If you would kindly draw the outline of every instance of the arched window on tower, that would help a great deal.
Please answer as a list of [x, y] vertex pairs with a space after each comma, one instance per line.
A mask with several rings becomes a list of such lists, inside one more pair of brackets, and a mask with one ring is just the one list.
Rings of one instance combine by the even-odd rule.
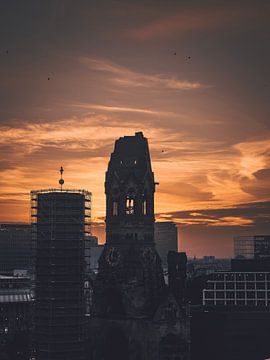
[[126, 199], [126, 215], [134, 215], [135, 203], [134, 198], [130, 196], [127, 196]]
[[145, 198], [144, 197], [142, 204], [142, 213], [143, 215], [147, 215], [147, 202]]
[[118, 202], [117, 201], [113, 201], [112, 206], [112, 215], [114, 216], [118, 216]]

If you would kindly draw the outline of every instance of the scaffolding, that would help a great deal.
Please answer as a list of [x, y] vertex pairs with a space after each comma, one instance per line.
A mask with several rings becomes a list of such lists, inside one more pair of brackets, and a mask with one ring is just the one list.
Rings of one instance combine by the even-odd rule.
[[84, 273], [85, 265], [85, 239], [91, 235], [91, 193], [85, 190], [52, 189], [31, 191], [31, 208], [33, 263], [33, 276], [35, 284], [36, 307], [35, 314], [35, 325], [37, 360], [78, 360], [83, 359], [83, 346], [85, 327]]

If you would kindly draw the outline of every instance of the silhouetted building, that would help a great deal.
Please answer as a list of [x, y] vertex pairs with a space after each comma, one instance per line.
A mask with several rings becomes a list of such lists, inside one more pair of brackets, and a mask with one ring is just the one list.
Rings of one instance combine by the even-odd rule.
[[253, 236], [238, 236], [234, 238], [234, 254], [235, 258], [257, 259], [262, 258], [269, 258], [270, 256], [270, 235], [257, 235]]
[[24, 224], [0, 224], [0, 274], [12, 274], [15, 269], [30, 270], [31, 248], [31, 226]]
[[235, 307], [233, 306], [266, 307], [270, 306], [270, 272], [219, 272], [211, 275], [207, 281], [205, 288], [203, 291], [203, 305], [208, 306], [228, 306]]
[[[268, 335], [270, 328], [269, 322], [270, 320], [270, 296], [270, 272], [259, 271], [255, 272], [249, 271], [239, 272], [229, 271], [212, 273], [205, 278], [205, 282], [201, 294], [203, 306], [196, 305], [191, 307], [191, 313], [192, 317], [191, 322], [191, 356], [192, 360], [198, 360], [205, 357], [208, 360], [224, 359], [237, 360], [241, 359], [250, 360], [265, 359], [269, 357], [270, 353], [270, 347]], [[250, 260], [238, 260], [241, 262], [250, 262]]]
[[146, 359], [150, 360], [163, 359], [188, 359], [189, 349], [189, 333], [188, 318], [185, 313], [185, 309], [181, 308], [173, 295], [165, 285], [160, 258], [155, 248], [154, 233], [154, 203], [155, 181], [151, 166], [147, 140], [142, 133], [136, 133], [135, 136], [125, 136], [116, 141], [114, 151], [111, 155], [105, 182], [106, 204], [106, 243], [102, 254], [99, 260], [99, 269], [96, 281], [94, 285], [94, 305], [89, 348], [92, 353], [93, 359], [98, 360], [116, 359], [121, 360]]
[[177, 301], [182, 304], [185, 298], [186, 282], [187, 262], [187, 258], [186, 253], [182, 252], [169, 251], [167, 259], [168, 259], [168, 280], [169, 288], [174, 295]]
[[176, 251], [177, 253], [178, 247], [178, 229], [176, 224], [172, 222], [155, 222], [155, 238], [156, 248], [161, 259], [163, 268], [167, 268], [167, 256], [169, 251]]
[[32, 191], [31, 196], [31, 204], [34, 230], [35, 260], [35, 278], [36, 284], [35, 291], [36, 297], [35, 320], [35, 339], [37, 360], [79, 360], [84, 358], [85, 312], [84, 286], [85, 276], [85, 238], [90, 232], [91, 193], [83, 190], [54, 190]]
[[33, 297], [30, 288], [30, 278], [26, 277], [10, 276], [4, 276], [0, 275], [0, 359], [28, 360], [30, 357], [30, 346], [31, 332], [33, 324]]

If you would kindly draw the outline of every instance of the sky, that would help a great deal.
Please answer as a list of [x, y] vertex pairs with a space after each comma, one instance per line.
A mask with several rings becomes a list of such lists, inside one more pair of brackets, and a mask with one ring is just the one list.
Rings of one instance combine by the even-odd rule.
[[103, 242], [105, 208], [104, 177], [109, 157], [116, 139], [140, 131], [148, 138], [155, 177], [158, 184], [155, 200], [156, 221], [175, 221], [179, 227], [179, 250], [187, 252], [189, 256], [214, 255], [227, 258], [233, 254], [233, 235], [270, 234], [270, 66], [270, 1], [220, 0], [216, 1], [200, 0], [177, 1], [85, 0], [1, 0], [0, 6], [0, 222], [30, 222], [29, 192], [34, 189], [58, 187], [59, 167], [64, 166], [65, 188], [85, 188], [93, 193], [92, 230]]

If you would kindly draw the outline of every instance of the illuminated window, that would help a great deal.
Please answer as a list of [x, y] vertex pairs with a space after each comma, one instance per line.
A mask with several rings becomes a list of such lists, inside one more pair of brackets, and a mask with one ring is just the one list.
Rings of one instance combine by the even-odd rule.
[[129, 215], [133, 215], [134, 213], [134, 199], [129, 196], [127, 196], [126, 201], [126, 214]]
[[118, 214], [118, 202], [114, 201], [113, 202], [113, 207], [112, 208], [113, 212], [113, 216], [117, 216]]
[[147, 215], [147, 204], [146, 199], [143, 200], [142, 209], [143, 215]]

